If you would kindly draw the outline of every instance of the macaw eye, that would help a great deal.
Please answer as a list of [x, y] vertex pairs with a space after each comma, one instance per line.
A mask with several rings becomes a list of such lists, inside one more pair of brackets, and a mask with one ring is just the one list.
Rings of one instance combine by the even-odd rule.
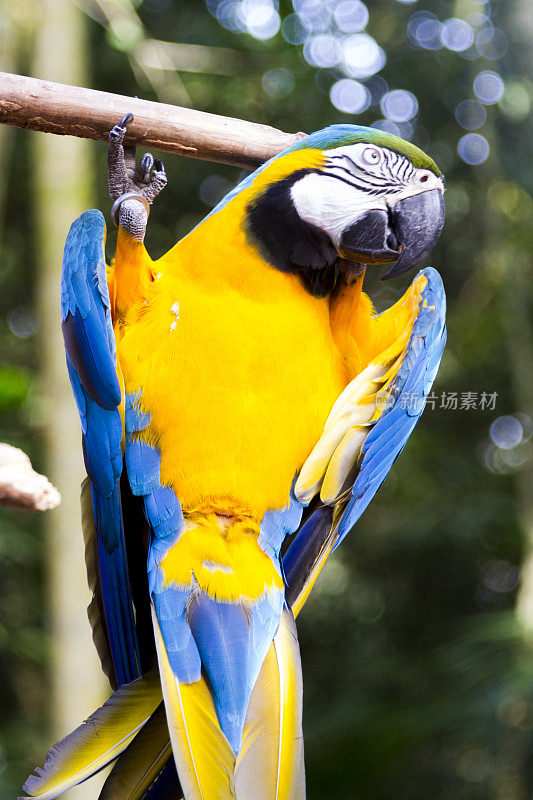
[[369, 165], [377, 165], [381, 161], [382, 157], [381, 152], [377, 149], [373, 147], [369, 147], [364, 150], [362, 154], [362, 158], [363, 162]]

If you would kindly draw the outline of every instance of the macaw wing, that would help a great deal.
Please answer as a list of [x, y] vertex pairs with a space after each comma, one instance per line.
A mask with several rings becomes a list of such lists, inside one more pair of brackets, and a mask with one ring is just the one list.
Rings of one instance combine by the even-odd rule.
[[[402, 450], [422, 413], [439, 366], [446, 340], [445, 315], [445, 294], [440, 276], [434, 269], [429, 268], [419, 273], [400, 304], [411, 309], [404, 329], [393, 344], [380, 354], [348, 385], [335, 404], [325, 426], [322, 436], [302, 468], [295, 486], [295, 497], [302, 502], [311, 502], [310, 513], [283, 552], [283, 566], [287, 587], [287, 599], [296, 615], [303, 605], [315, 581], [330, 555], [354, 526], [385, 479], [394, 461]], [[393, 313], [398, 304], [386, 313]]]
[[[116, 371], [116, 358], [104, 253], [105, 223], [102, 214], [95, 209], [86, 212], [72, 224], [65, 244], [61, 283], [61, 313], [68, 371], [81, 422], [84, 459], [91, 487], [94, 535], [89, 531], [87, 546], [89, 578], [101, 609], [105, 638], [113, 664], [115, 685], [126, 684], [140, 675], [138, 649], [123, 527], [119, 485], [123, 461], [121, 443], [123, 432], [119, 406], [122, 400], [122, 393]], [[85, 514], [86, 526], [90, 524], [90, 512]]]

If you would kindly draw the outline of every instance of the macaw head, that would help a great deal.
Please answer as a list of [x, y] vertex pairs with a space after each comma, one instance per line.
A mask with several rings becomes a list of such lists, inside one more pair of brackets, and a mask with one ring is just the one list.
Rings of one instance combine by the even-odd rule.
[[[265, 170], [265, 178], [270, 168], [277, 163], [276, 177], [271, 181], [262, 182], [246, 208], [244, 225], [249, 241], [257, 247], [264, 259], [279, 270], [300, 274], [306, 286], [316, 295], [326, 294], [333, 287], [340, 263], [354, 270], [354, 262], [363, 265], [395, 262], [382, 279], [400, 275], [418, 264], [431, 252], [439, 237], [444, 223], [443, 176], [432, 159], [416, 146], [382, 130], [351, 125], [335, 125], [310, 135], [294, 145], [256, 173]], [[278, 171], [285, 161], [289, 169], [288, 174]]]

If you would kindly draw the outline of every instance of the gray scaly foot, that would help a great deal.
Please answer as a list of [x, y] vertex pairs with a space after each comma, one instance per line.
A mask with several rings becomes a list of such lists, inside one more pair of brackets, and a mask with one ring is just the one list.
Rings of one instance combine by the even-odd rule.
[[109, 134], [108, 165], [108, 180], [110, 197], [114, 201], [112, 215], [115, 222], [119, 225], [131, 236], [140, 242], [144, 240], [150, 205], [167, 183], [167, 179], [163, 164], [149, 153], [145, 154], [137, 165], [135, 158], [135, 147], [124, 147], [123, 143], [128, 124], [133, 120], [133, 114], [128, 113], [111, 130]]

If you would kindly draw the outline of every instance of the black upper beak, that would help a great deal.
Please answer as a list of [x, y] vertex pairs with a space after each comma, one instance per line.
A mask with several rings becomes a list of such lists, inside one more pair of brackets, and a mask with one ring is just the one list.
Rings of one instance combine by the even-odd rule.
[[439, 189], [433, 189], [398, 201], [392, 208], [392, 227], [397, 240], [400, 246], [400, 256], [388, 272], [382, 276], [380, 280], [387, 280], [402, 274], [418, 264], [431, 253], [439, 238], [444, 224], [445, 210], [443, 192]]
[[404, 273], [421, 262], [433, 249], [441, 233], [444, 222], [444, 205], [443, 192], [437, 187], [398, 201], [390, 207], [388, 211], [375, 209], [366, 212], [343, 232], [339, 249], [339, 254], [348, 260], [362, 262], [366, 264], [377, 264], [395, 261], [394, 265], [381, 279], [386, 280]]

